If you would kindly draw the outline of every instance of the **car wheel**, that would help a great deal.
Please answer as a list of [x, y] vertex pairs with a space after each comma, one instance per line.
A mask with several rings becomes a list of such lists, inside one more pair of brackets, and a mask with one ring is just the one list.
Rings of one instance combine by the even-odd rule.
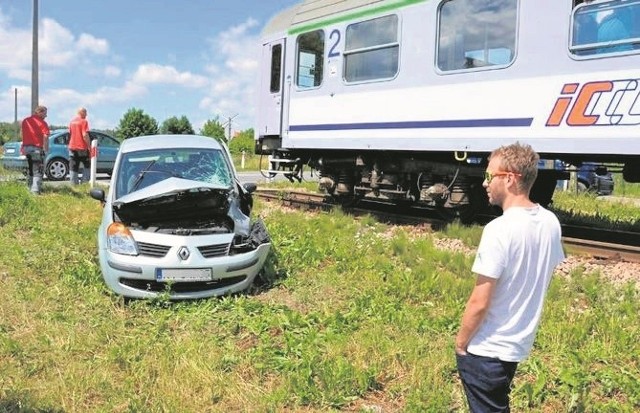
[[60, 181], [65, 179], [69, 171], [69, 166], [67, 161], [62, 158], [54, 158], [47, 164], [45, 172], [49, 180], [54, 181]]

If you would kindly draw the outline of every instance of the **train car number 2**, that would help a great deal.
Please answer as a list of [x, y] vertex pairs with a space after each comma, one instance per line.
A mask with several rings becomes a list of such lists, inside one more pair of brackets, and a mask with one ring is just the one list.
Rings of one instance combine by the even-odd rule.
[[331, 42], [332, 40], [332, 44], [328, 52], [327, 58], [337, 57], [340, 56], [340, 51], [338, 50], [338, 46], [340, 42], [341, 38], [341, 34], [339, 30], [335, 29], [330, 33], [329, 38]]

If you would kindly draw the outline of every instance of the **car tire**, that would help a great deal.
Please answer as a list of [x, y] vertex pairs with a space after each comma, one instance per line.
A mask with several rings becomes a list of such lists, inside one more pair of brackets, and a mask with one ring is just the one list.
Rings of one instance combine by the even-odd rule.
[[46, 167], [45, 173], [49, 180], [54, 181], [60, 181], [64, 180], [67, 176], [69, 171], [69, 164], [65, 159], [61, 158], [55, 158], [50, 160]]

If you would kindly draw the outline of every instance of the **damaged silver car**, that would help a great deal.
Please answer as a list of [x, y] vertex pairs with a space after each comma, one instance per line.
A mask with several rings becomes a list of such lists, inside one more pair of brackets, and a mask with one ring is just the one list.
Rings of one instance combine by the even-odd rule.
[[105, 282], [115, 293], [131, 298], [150, 298], [162, 293], [169, 294], [170, 299], [194, 299], [226, 294], [244, 290], [250, 286], [263, 267], [271, 246], [269, 236], [262, 220], [251, 220], [252, 198], [255, 184], [241, 184], [238, 179], [227, 148], [212, 138], [193, 135], [154, 135], [127, 139], [121, 144], [107, 195], [102, 188], [91, 189], [91, 196], [104, 204], [102, 221], [98, 230], [98, 244], [100, 265]]

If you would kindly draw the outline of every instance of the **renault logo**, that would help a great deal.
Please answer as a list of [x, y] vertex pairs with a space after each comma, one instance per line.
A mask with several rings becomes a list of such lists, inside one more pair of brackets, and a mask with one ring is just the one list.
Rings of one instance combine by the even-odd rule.
[[182, 246], [178, 251], [178, 253], [177, 254], [179, 258], [183, 260], [187, 260], [188, 259], [190, 255], [190, 251], [189, 250], [186, 246]]

